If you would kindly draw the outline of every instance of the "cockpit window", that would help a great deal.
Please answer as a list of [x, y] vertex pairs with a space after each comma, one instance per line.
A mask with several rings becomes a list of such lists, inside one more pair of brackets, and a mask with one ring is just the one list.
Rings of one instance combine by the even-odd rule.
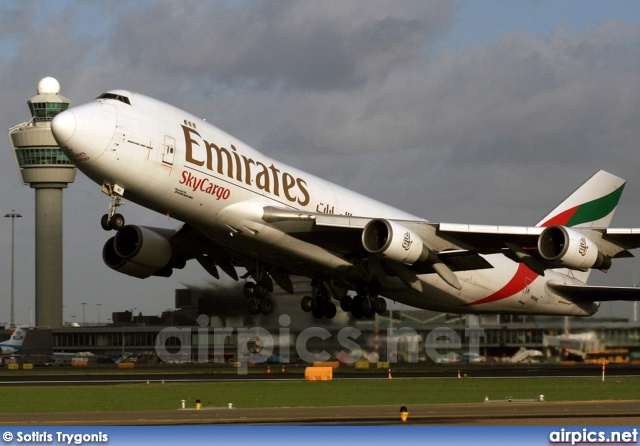
[[124, 103], [128, 105], [131, 105], [128, 97], [111, 93], [105, 93], [101, 95], [96, 99], [113, 99]]

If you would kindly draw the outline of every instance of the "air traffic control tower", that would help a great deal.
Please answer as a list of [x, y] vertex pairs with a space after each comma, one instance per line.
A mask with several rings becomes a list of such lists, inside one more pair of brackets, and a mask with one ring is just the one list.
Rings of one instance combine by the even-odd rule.
[[13, 127], [8, 131], [20, 177], [23, 184], [29, 184], [35, 191], [35, 210], [36, 214], [35, 233], [35, 257], [36, 283], [35, 305], [37, 326], [61, 327], [63, 323], [63, 293], [62, 278], [63, 253], [62, 246], [63, 237], [62, 224], [62, 190], [75, 180], [76, 171], [75, 167], [58, 146], [51, 132], [51, 121], [58, 114], [68, 108], [70, 100], [60, 95], [60, 85], [57, 80], [51, 77], [45, 77], [38, 84], [38, 94], [27, 101], [33, 119]]

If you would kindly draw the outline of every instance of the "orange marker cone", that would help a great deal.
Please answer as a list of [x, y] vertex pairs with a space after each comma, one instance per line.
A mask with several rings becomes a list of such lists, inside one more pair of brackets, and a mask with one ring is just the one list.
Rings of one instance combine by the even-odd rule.
[[283, 364], [281, 372], [284, 373], [285, 373], [285, 367]]
[[268, 366], [268, 368], [267, 373], [270, 374], [271, 373], [270, 368], [270, 366]]
[[460, 370], [458, 370], [457, 378], [460, 379], [461, 379]]
[[392, 377], [391, 370], [390, 368], [388, 371], [388, 379], [390, 380], [394, 379]]

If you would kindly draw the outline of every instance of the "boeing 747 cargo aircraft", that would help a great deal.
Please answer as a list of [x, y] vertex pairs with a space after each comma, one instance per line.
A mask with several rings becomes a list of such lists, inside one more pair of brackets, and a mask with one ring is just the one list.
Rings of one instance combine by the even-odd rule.
[[[268, 295], [274, 283], [293, 294], [291, 275], [311, 277], [315, 293], [302, 299], [301, 308], [319, 318], [336, 316], [337, 304], [356, 318], [371, 317], [386, 310], [384, 297], [418, 308], [457, 313], [509, 313], [588, 316], [594, 314], [603, 300], [639, 300], [640, 290], [632, 287], [597, 287], [585, 285], [591, 269], [608, 270], [615, 259], [632, 256], [628, 250], [639, 246], [640, 229], [608, 229], [626, 181], [604, 171], [599, 171], [533, 227], [439, 223], [422, 219], [276, 161], [190, 113], [143, 95], [123, 90], [107, 91], [92, 102], [62, 112], [52, 121], [52, 133], [69, 158], [110, 197], [109, 211], [102, 217], [102, 228], [117, 231], [105, 244], [102, 255], [107, 266], [122, 273], [143, 279], [152, 275], [167, 276], [193, 258], [218, 279], [220, 270], [236, 280], [243, 280], [251, 314], [269, 314], [274, 308]], [[128, 225], [117, 211], [124, 198], [184, 223], [176, 230]], [[240, 278], [235, 268], [243, 268], [247, 272]]]

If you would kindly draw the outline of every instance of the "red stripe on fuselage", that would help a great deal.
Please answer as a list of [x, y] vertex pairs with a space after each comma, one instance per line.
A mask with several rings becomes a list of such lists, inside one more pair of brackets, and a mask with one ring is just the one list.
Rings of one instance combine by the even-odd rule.
[[492, 294], [484, 298], [465, 305], [475, 305], [493, 302], [507, 298], [516, 294], [524, 290], [526, 286], [538, 277], [539, 275], [527, 267], [524, 263], [520, 263], [516, 272], [512, 278], [504, 287]]

